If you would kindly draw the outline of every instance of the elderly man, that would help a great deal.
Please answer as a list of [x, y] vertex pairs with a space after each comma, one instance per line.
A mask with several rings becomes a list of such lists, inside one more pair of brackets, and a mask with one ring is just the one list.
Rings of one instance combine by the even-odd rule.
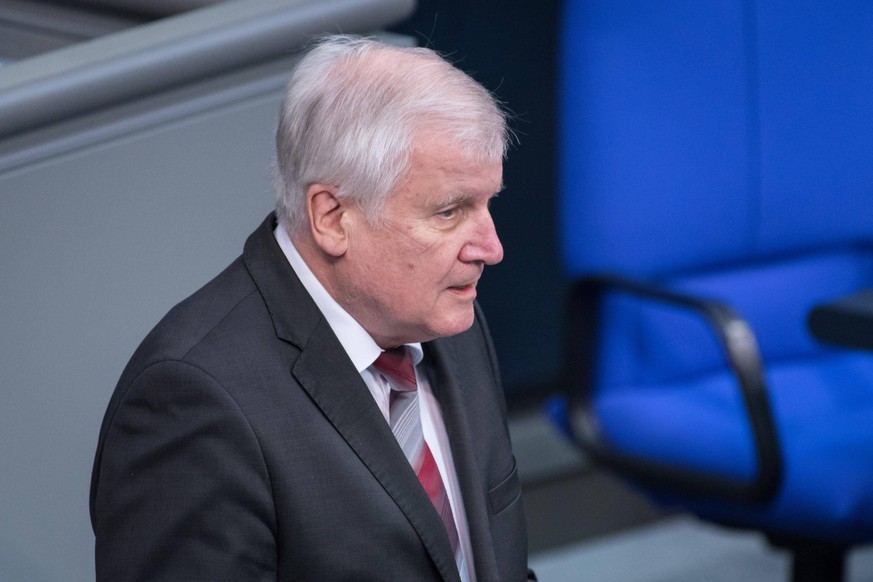
[[518, 581], [528, 579], [525, 523], [494, 351], [475, 295], [484, 266], [500, 262], [503, 253], [488, 207], [502, 186], [502, 164], [508, 136], [504, 115], [486, 90], [428, 49], [395, 48], [369, 39], [334, 37], [321, 41], [298, 63], [289, 85], [277, 134], [277, 210], [248, 238], [242, 256], [205, 287], [173, 309], [142, 343], [125, 370], [111, 400], [101, 429], [90, 494], [98, 580]]

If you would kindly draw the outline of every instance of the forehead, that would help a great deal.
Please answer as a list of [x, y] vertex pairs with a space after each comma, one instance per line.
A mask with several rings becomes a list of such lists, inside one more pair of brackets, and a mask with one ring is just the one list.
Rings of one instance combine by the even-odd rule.
[[492, 196], [502, 189], [502, 160], [492, 161], [482, 159], [463, 146], [439, 135], [430, 135], [416, 141], [411, 156], [410, 170], [399, 191], [420, 188], [426, 189], [418, 194], [429, 193], [455, 196], [460, 195], [474, 195]]

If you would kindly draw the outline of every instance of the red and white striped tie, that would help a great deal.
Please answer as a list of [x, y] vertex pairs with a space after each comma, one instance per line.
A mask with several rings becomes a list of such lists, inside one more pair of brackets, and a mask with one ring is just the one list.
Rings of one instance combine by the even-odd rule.
[[434, 458], [423, 436], [419, 407], [417, 385], [411, 355], [405, 345], [382, 352], [373, 365], [392, 386], [389, 408], [389, 420], [391, 429], [429, 497], [444, 523], [459, 569], [463, 572], [463, 558], [460, 551], [458, 534], [447, 493]]

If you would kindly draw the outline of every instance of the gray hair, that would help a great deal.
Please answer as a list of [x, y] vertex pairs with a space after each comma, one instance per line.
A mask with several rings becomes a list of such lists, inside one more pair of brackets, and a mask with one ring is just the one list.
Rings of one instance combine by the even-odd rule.
[[307, 220], [305, 193], [311, 184], [320, 182], [337, 186], [338, 197], [353, 200], [370, 223], [379, 225], [384, 204], [409, 171], [414, 140], [425, 130], [445, 137], [479, 162], [497, 162], [504, 158], [511, 137], [505, 114], [496, 100], [485, 88], [430, 49], [394, 47], [373, 39], [349, 36], [332, 36], [321, 40], [297, 64], [288, 86], [276, 135], [276, 192], [278, 217], [292, 232], [304, 227]]

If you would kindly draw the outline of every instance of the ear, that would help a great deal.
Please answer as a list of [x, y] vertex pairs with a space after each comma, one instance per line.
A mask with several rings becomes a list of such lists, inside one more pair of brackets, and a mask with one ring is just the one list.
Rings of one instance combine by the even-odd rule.
[[337, 187], [333, 185], [315, 183], [309, 186], [306, 196], [310, 230], [314, 240], [321, 250], [330, 255], [336, 257], [342, 256], [346, 252], [348, 245], [348, 235], [345, 216], [348, 209], [337, 196]]

